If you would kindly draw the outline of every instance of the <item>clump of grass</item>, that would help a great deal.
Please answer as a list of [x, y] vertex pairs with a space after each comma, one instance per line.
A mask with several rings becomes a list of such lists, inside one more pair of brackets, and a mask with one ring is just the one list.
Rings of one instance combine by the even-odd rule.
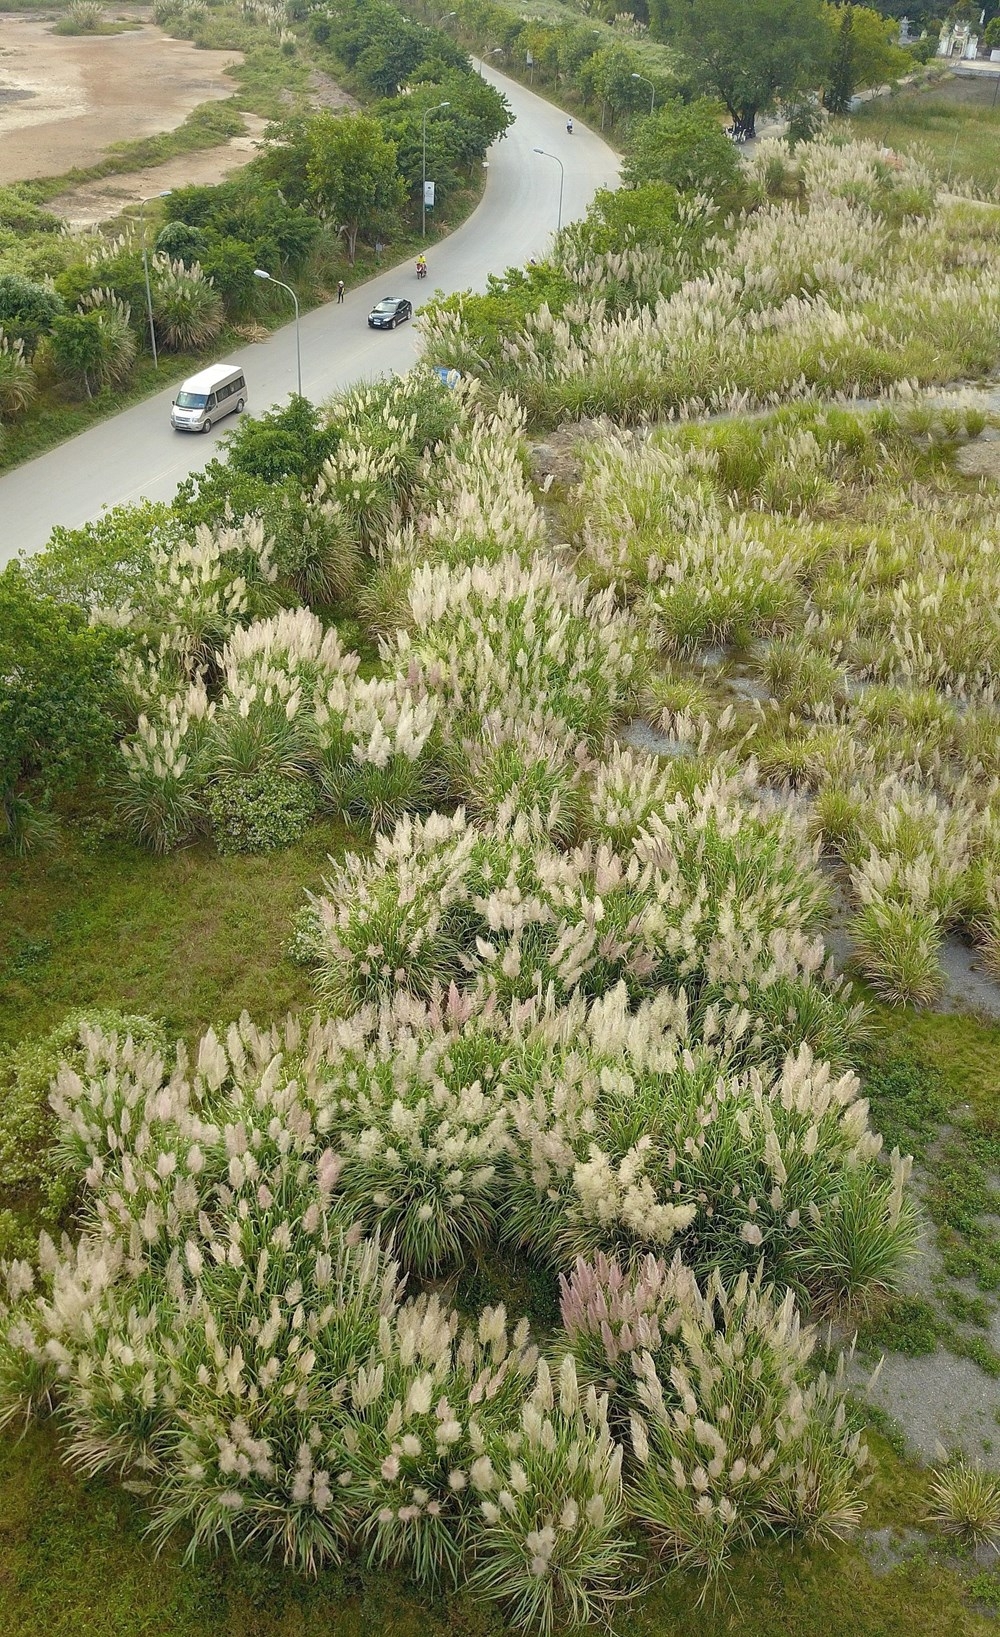
[[930, 1487], [928, 1521], [934, 1523], [946, 1533], [955, 1535], [974, 1546], [1000, 1543], [1000, 1476], [990, 1473], [960, 1457], [937, 1472]]

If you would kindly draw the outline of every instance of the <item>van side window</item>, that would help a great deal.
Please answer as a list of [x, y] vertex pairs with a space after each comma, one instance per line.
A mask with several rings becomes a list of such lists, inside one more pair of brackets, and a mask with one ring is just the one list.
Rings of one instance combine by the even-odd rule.
[[241, 374], [234, 383], [232, 389], [234, 392], [238, 390], [245, 390], [245, 380]]
[[222, 385], [217, 391], [217, 401], [220, 403], [228, 397], [230, 389], [227, 385]]

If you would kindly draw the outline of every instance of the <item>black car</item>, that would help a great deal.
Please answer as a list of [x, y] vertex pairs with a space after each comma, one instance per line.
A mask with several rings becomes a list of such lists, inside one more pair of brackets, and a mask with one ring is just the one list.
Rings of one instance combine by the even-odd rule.
[[387, 297], [379, 301], [368, 316], [368, 325], [373, 328], [394, 329], [397, 324], [411, 318], [413, 314], [412, 304], [408, 299]]

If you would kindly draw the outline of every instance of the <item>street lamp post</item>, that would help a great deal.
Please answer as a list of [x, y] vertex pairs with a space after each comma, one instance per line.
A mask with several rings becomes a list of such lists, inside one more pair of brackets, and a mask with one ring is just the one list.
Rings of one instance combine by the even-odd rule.
[[295, 314], [296, 351], [297, 371], [297, 386], [298, 396], [302, 398], [302, 381], [299, 318], [299, 304], [297, 296], [293, 288], [282, 281], [275, 279], [265, 270], [257, 268], [253, 273], [257, 278], [274, 283], [288, 292], [291, 296], [294, 304]]
[[650, 87], [651, 93], [651, 97], [650, 114], [652, 115], [655, 110], [655, 85], [647, 78], [633, 71], [631, 78], [642, 82]]
[[560, 166], [560, 180], [557, 225], [557, 232], [561, 230], [561, 223], [563, 203], [564, 181], [565, 172], [563, 161], [556, 155], [536, 146], [534, 150], [537, 154], [553, 159]]
[[152, 307], [145, 219], [145, 205], [156, 197], [167, 197], [172, 190], [166, 190], [157, 195], [145, 197], [140, 200], [140, 224], [142, 236], [144, 279], [150, 339], [154, 368], [158, 370], [158, 358]]
[[424, 111], [422, 122], [422, 239], [426, 239], [426, 156], [427, 134], [427, 119], [430, 114], [451, 105], [449, 100], [445, 100]]

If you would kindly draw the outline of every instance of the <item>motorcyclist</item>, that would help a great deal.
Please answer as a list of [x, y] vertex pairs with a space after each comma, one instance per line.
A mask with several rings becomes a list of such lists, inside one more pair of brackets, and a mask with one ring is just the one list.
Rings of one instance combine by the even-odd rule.
[[426, 257], [421, 253], [417, 259], [416, 265], [417, 277], [422, 278], [426, 276], [427, 268]]
[[567, 122], [567, 133], [572, 135], [573, 131], [573, 121], [571, 117]]

